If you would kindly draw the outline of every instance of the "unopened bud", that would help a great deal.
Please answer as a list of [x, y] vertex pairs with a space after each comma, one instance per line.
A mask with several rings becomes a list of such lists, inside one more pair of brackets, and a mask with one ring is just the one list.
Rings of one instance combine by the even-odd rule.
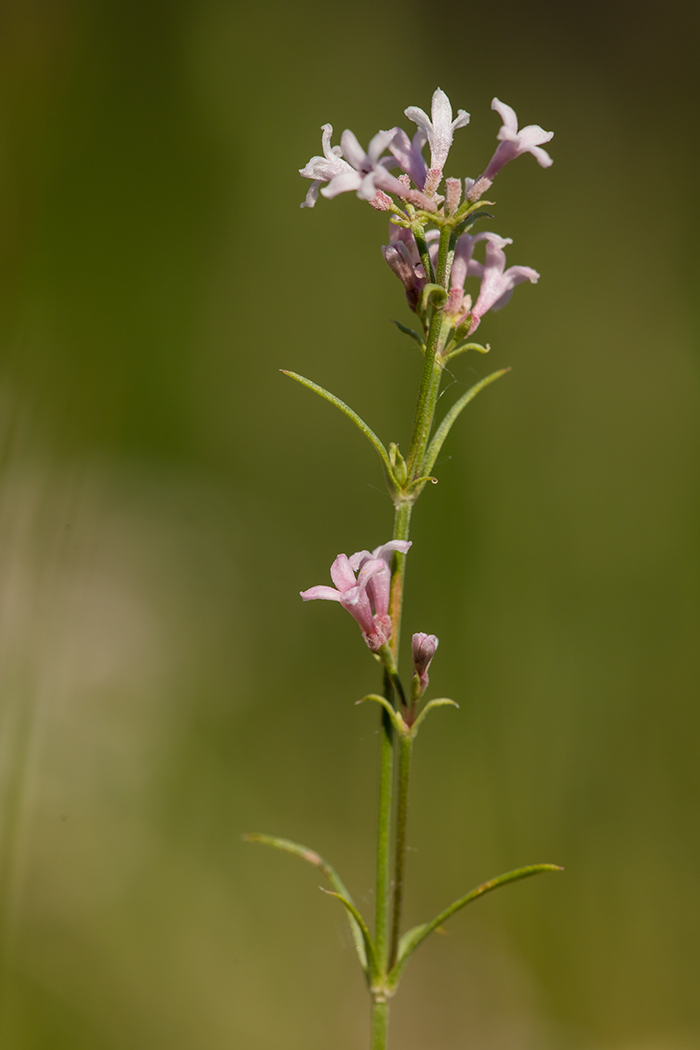
[[392, 199], [385, 193], [381, 190], [377, 190], [373, 199], [369, 202], [373, 208], [379, 211], [387, 211], [391, 210], [392, 204]]
[[476, 181], [466, 192], [466, 198], [469, 202], [474, 203], [489, 189], [492, 184], [492, 180], [482, 175]]
[[461, 201], [462, 189], [461, 180], [453, 178], [447, 178], [445, 182], [445, 207], [447, 214], [453, 214], [457, 209]]
[[434, 196], [442, 180], [442, 169], [430, 168], [427, 173], [423, 191], [426, 196], [430, 197]]
[[407, 470], [404, 458], [400, 452], [397, 444], [392, 442], [389, 447], [389, 453], [390, 461], [394, 474], [399, 485], [403, 486], [407, 480]]
[[412, 635], [412, 651], [414, 666], [414, 675], [412, 685], [413, 698], [418, 700], [423, 694], [429, 685], [428, 669], [440, 642], [436, 636], [420, 632]]

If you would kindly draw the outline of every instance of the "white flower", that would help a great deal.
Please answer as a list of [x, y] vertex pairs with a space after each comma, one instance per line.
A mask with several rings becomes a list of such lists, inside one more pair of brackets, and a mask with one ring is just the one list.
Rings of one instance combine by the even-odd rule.
[[471, 116], [463, 110], [458, 110], [458, 116], [453, 120], [451, 103], [446, 93], [439, 88], [432, 95], [431, 118], [419, 107], [409, 106], [404, 113], [425, 132], [431, 151], [431, 169], [442, 172], [452, 143], [455, 130], [468, 124]]

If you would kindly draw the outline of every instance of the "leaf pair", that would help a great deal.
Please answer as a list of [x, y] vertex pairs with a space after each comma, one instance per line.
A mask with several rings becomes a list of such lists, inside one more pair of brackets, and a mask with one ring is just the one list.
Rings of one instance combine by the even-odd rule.
[[378, 694], [369, 694], [355, 702], [361, 704], [367, 701], [372, 701], [378, 703], [386, 710], [400, 738], [408, 736], [414, 738], [426, 716], [430, 711], [438, 707], [447, 706], [460, 707], [456, 702], [448, 698], [439, 698], [431, 700], [425, 704], [417, 719], [410, 725], [406, 722], [399, 711], [395, 709], [386, 698]]
[[[415, 480], [410, 480], [408, 490], [410, 494], [420, 484], [433, 479], [429, 476], [442, 446], [454, 423], [468, 403], [484, 388], [510, 370], [505, 368], [492, 373], [469, 388], [449, 410], [435, 432], [429, 445], [420, 471], [421, 477]], [[405, 485], [397, 476], [389, 453], [383, 443], [361, 417], [344, 402], [316, 383], [294, 372], [282, 369], [283, 373], [318, 394], [345, 414], [367, 438], [380, 456], [391, 488], [396, 495], [405, 491]]]
[[450, 917], [473, 901], [499, 887], [537, 874], [563, 870], [560, 866], [549, 864], [533, 865], [513, 870], [481, 884], [443, 910], [431, 921], [417, 926], [406, 932], [400, 940], [396, 963], [387, 975], [382, 974], [372, 938], [366, 923], [334, 868], [316, 852], [290, 840], [265, 834], [248, 834], [243, 836], [244, 840], [264, 844], [300, 857], [313, 865], [324, 874], [333, 887], [333, 891], [323, 891], [339, 899], [345, 908], [359, 960], [369, 986], [376, 988], [383, 986], [389, 995], [395, 992], [411, 955], [428, 936], [443, 925]]

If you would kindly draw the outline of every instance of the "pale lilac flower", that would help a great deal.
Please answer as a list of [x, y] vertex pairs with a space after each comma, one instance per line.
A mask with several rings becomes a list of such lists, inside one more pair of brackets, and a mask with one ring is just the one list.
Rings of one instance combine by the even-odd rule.
[[328, 172], [328, 184], [319, 191], [325, 197], [331, 199], [341, 193], [354, 190], [361, 199], [372, 202], [380, 192], [397, 195], [429, 210], [435, 210], [435, 203], [418, 191], [409, 189], [388, 171], [397, 165], [395, 157], [381, 157], [383, 153], [394, 137], [397, 129], [378, 132], [370, 141], [367, 153], [363, 149], [352, 131], [346, 130], [342, 133], [340, 151], [329, 158], [315, 158], [300, 172], [304, 177], [323, 180]]
[[542, 167], [549, 167], [553, 162], [550, 156], [541, 146], [552, 139], [554, 133], [546, 132], [540, 125], [528, 125], [519, 131], [517, 115], [511, 107], [494, 98], [490, 107], [499, 113], [503, 122], [497, 136], [499, 144], [483, 174], [468, 191], [468, 198], [473, 201], [478, 199], [490, 186], [496, 175], [507, 163], [526, 152], [530, 152]]
[[342, 150], [340, 146], [331, 147], [331, 140], [333, 129], [331, 124], [323, 124], [322, 129], [322, 142], [323, 156], [313, 156], [305, 167], [299, 170], [300, 175], [313, 180], [304, 202], [302, 202], [301, 207], [314, 207], [317, 200], [321, 183], [330, 181], [339, 175], [352, 173], [353, 169], [342, 157]]
[[536, 270], [525, 266], [515, 266], [505, 269], [506, 259], [503, 249], [508, 241], [501, 238], [496, 239], [496, 235], [491, 235], [487, 243], [479, 296], [472, 312], [472, 320], [470, 328], [470, 334], [477, 328], [483, 315], [489, 310], [499, 310], [508, 302], [516, 285], [524, 281], [537, 282], [540, 276]]
[[341, 553], [332, 564], [330, 572], [335, 588], [322, 585], [313, 587], [300, 593], [304, 601], [319, 599], [337, 601], [355, 618], [370, 649], [377, 651], [391, 638], [391, 621], [388, 614], [389, 606], [391, 575], [390, 563], [394, 550], [405, 554], [411, 546], [410, 541], [391, 541], [371, 551], [358, 551], [349, 558]]
[[463, 110], [459, 110], [457, 118], [453, 119], [451, 103], [446, 93], [439, 88], [432, 95], [431, 118], [419, 107], [410, 106], [404, 112], [424, 133], [431, 148], [431, 159], [430, 168], [436, 171], [442, 172], [452, 143], [455, 130], [468, 124], [471, 116]]
[[440, 642], [436, 636], [420, 632], [412, 635], [412, 651], [414, 666], [414, 696], [421, 697], [429, 685], [428, 669]]

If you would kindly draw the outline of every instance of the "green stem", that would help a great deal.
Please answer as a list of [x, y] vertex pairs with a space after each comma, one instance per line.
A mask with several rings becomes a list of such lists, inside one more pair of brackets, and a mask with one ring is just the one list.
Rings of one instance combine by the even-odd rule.
[[[376, 896], [375, 907], [375, 947], [378, 965], [382, 973], [386, 973], [388, 966], [388, 947], [389, 913], [391, 892], [390, 877], [391, 847], [391, 826], [393, 791], [393, 769], [394, 731], [389, 713], [382, 708], [380, 727], [380, 766], [377, 838]], [[393, 687], [389, 673], [385, 669], [383, 694], [390, 704], [393, 700]]]
[[373, 1000], [372, 1004], [371, 1021], [371, 1050], [385, 1050], [387, 1043], [387, 1032], [388, 1024], [389, 1006], [387, 1002]]
[[[394, 556], [394, 566], [391, 583], [390, 604], [390, 614], [392, 621], [392, 631], [391, 646], [395, 663], [398, 667], [398, 661], [404, 586], [405, 580], [406, 555], [396, 552]], [[410, 523], [413, 506], [413, 501], [401, 502], [396, 503], [393, 536], [394, 540], [405, 540], [409, 539]]]
[[[422, 465], [433, 422], [440, 385], [443, 365], [437, 354], [443, 340], [443, 311], [434, 306], [425, 350], [424, 367], [417, 402], [409, 452], [406, 462], [408, 478], [415, 479], [423, 475]], [[437, 282], [446, 290], [451, 264], [451, 260], [454, 252], [451, 248], [451, 229], [447, 226], [441, 230], [438, 254], [438, 265]]]
[[456, 238], [453, 237], [453, 231], [451, 227], [447, 226], [441, 229], [438, 253], [438, 261], [436, 279], [436, 283], [440, 284], [443, 288], [447, 288], [447, 284], [450, 274], [454, 254]]
[[[377, 855], [375, 921], [375, 945], [379, 966], [385, 974], [388, 970], [389, 954], [389, 918], [391, 902], [391, 885], [390, 878], [391, 864], [394, 732], [388, 711], [382, 710], [380, 726], [380, 772], [377, 835]], [[405, 576], [405, 555], [396, 552], [391, 587], [390, 610], [393, 628], [391, 645], [395, 662], [398, 657], [404, 580]], [[393, 539], [408, 539], [412, 503], [399, 503], [396, 509]], [[393, 705], [394, 691], [390, 675], [385, 671], [383, 692], [386, 699]]]
[[[391, 903], [390, 862], [391, 858], [394, 742], [395, 735], [389, 711], [383, 709], [381, 714], [380, 773], [377, 833], [376, 907], [375, 916], [375, 945], [377, 964], [383, 978], [387, 975], [390, 963], [389, 918]], [[434, 308], [426, 347], [424, 367], [415, 415], [407, 468], [410, 478], [422, 462], [430, 436], [443, 366], [435, 361], [443, 330], [443, 311]], [[412, 740], [402, 739], [400, 753], [399, 797], [395, 865], [395, 887], [391, 945], [391, 965], [395, 963], [399, 934], [405, 862], [408, 789]], [[398, 663], [405, 571], [405, 556], [397, 552], [394, 556], [389, 610], [392, 622], [391, 647], [396, 667]], [[388, 1005], [372, 998], [372, 1050], [386, 1050]], [[396, 501], [393, 539], [408, 540], [414, 497]], [[450, 231], [442, 231], [439, 254], [440, 283], [445, 287], [449, 274]], [[432, 269], [422, 229], [414, 228], [414, 235], [424, 264], [426, 275], [432, 277]], [[389, 672], [384, 673], [384, 696], [393, 706], [395, 690]]]
[[401, 737], [399, 747], [399, 775], [395, 864], [393, 917], [390, 959], [390, 969], [394, 966], [397, 958], [403, 897], [406, 851], [406, 838], [409, 788], [413, 738], [409, 735]]
[[436, 357], [442, 326], [442, 311], [434, 308], [426, 346], [423, 372], [415, 412], [412, 436], [406, 463], [408, 477], [412, 479], [419, 476], [423, 457], [428, 441], [434, 413], [437, 394], [435, 392], [435, 373], [437, 372], [438, 389], [441, 372], [441, 367], [436, 368]]

